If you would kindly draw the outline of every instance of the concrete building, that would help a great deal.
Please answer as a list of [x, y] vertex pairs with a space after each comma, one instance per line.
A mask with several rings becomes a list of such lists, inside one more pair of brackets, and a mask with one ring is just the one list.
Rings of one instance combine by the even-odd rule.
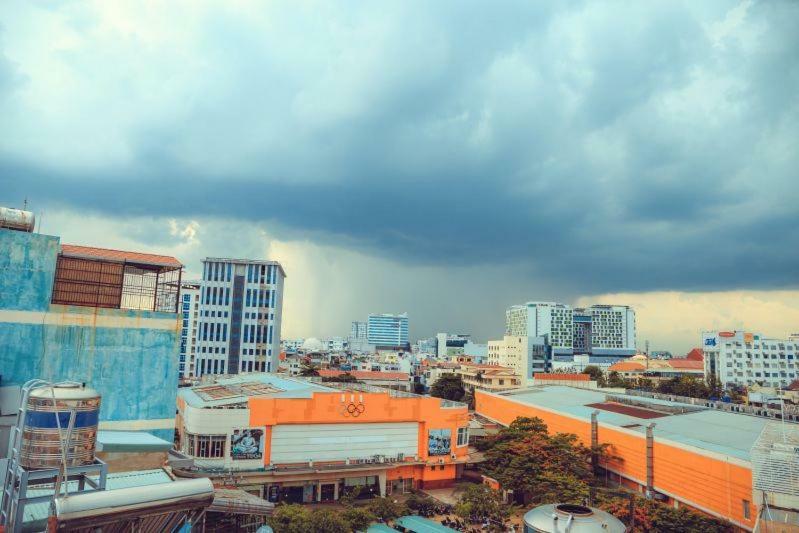
[[706, 376], [715, 376], [723, 386], [748, 386], [754, 384], [768, 387], [785, 388], [799, 377], [799, 338], [777, 339], [766, 338], [759, 334], [743, 331], [707, 331], [702, 333], [702, 346], [704, 357], [704, 368]]
[[408, 317], [407, 313], [397, 315], [391, 314], [369, 314], [367, 324], [367, 340], [369, 345], [391, 347], [409, 347], [408, 334]]
[[548, 347], [545, 337], [507, 336], [502, 339], [488, 342], [487, 355], [487, 364], [509, 368], [520, 378], [524, 385], [533, 378], [533, 374], [548, 371]]
[[203, 277], [201, 283], [200, 312], [197, 341], [196, 374], [200, 376], [208, 374], [234, 374], [245, 372], [277, 370], [279, 362], [283, 290], [285, 274], [279, 262], [241, 259], [207, 258], [203, 261]]
[[514, 369], [491, 365], [463, 364], [454, 372], [461, 376], [465, 388], [472, 392], [479, 390], [496, 392], [518, 388], [524, 385], [521, 376], [516, 373]]
[[[755, 453], [767, 430], [776, 424], [767, 418], [722, 411], [712, 407], [564, 386], [543, 386], [502, 393], [476, 392], [476, 412], [483, 417], [506, 426], [518, 417], [538, 417], [546, 423], [550, 433], [572, 433], [586, 446], [608, 444], [612, 453], [600, 460], [599, 465], [610, 479], [674, 507], [688, 507], [732, 523], [735, 527], [751, 532], [766, 515], [782, 518], [784, 513], [775, 509], [777, 501], [770, 496], [780, 491], [799, 492], [799, 487], [789, 481], [791, 463], [798, 473], [799, 425], [786, 422], [785, 433], [791, 440], [777, 448], [768, 448], [774, 456], [758, 462]], [[766, 495], [770, 500], [770, 513], [766, 513], [761, 503]], [[798, 516], [795, 508], [785, 522], [795, 524]], [[782, 438], [778, 422], [774, 434], [779, 443]], [[767, 467], [771, 460], [773, 465], [783, 462], [783, 468]], [[758, 472], [772, 473], [771, 480]]]
[[374, 351], [374, 345], [369, 345], [367, 333], [368, 327], [367, 322], [357, 321], [353, 321], [351, 325], [351, 331], [347, 340], [348, 344], [348, 350], [354, 353], [370, 353]]
[[195, 375], [196, 342], [199, 318], [200, 282], [182, 282], [180, 294], [181, 308], [180, 307], [181, 317], [180, 344], [178, 370], [180, 380], [192, 379]]
[[569, 305], [553, 302], [529, 302], [523, 305], [512, 306], [506, 312], [506, 336], [546, 336], [551, 347], [553, 356], [584, 354], [603, 356], [627, 357], [636, 354], [636, 331], [634, 310], [628, 306], [595, 305], [585, 308], [572, 309]]
[[332, 337], [324, 341], [327, 351], [332, 352], [342, 352], [346, 350], [348, 346], [347, 340], [342, 337]]
[[295, 353], [301, 349], [305, 341], [305, 338], [300, 338], [296, 339], [281, 339], [281, 347], [282, 351], [289, 353]]
[[193, 460], [193, 466], [172, 469], [178, 477], [209, 476], [216, 483], [236, 486], [274, 502], [312, 502], [335, 501], [358, 486], [363, 497], [409, 492], [414, 489], [452, 486], [467, 461], [469, 415], [465, 404], [359, 384], [318, 383], [268, 374], [254, 373], [221, 379], [210, 385], [181, 389], [178, 396], [179, 450]]
[[350, 374], [356, 380], [365, 384], [393, 390], [411, 392], [411, 381], [408, 372], [392, 371], [379, 371], [353, 370], [346, 372], [342, 370], [330, 369], [318, 369], [319, 377], [323, 379], [339, 378], [346, 373]]
[[34, 378], [56, 381], [71, 380], [83, 382], [101, 393], [100, 429], [148, 431], [168, 441], [172, 441], [174, 429], [174, 404], [178, 378], [178, 291], [182, 266], [177, 259], [167, 256], [62, 244], [59, 237], [0, 228], [0, 371], [3, 383], [23, 383]]
[[704, 381], [704, 366], [703, 361], [683, 358], [661, 359], [652, 359], [640, 354], [623, 361], [616, 362], [608, 368], [608, 372], [616, 372], [622, 377], [628, 379], [648, 379], [655, 382], [686, 376], [692, 377]]

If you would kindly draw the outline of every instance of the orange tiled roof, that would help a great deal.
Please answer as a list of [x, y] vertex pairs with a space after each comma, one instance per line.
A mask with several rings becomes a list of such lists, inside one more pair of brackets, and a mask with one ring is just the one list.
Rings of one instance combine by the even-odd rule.
[[624, 372], [632, 372], [641, 371], [645, 370], [645, 365], [640, 363], [634, 362], [621, 361], [613, 364], [609, 367], [609, 371]]
[[184, 265], [174, 257], [161, 255], [117, 250], [66, 244], [61, 245], [61, 254], [67, 257], [73, 257], [91, 259], [97, 259], [116, 262], [124, 262], [167, 267], [180, 268]]
[[577, 373], [535, 373], [534, 376], [535, 379], [543, 380], [576, 381], [589, 381], [591, 377], [587, 374]]
[[699, 348], [693, 348], [685, 357], [685, 359], [697, 361], [703, 361], [704, 359], [702, 350]]
[[704, 365], [703, 361], [692, 360], [685, 358], [674, 358], [667, 361], [673, 369], [690, 370], [704, 370]]
[[[363, 371], [351, 371], [350, 374], [357, 379], [362, 380], [409, 380], [409, 374], [402, 372]], [[318, 372], [320, 377], [337, 377], [345, 373], [344, 371], [331, 369], [320, 369]]]

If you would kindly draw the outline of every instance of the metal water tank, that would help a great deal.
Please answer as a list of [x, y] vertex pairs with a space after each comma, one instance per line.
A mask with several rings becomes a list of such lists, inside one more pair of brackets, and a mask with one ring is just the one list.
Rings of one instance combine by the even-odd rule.
[[623, 533], [627, 527], [619, 520], [611, 514], [599, 509], [580, 505], [566, 504], [547, 504], [535, 508], [527, 512], [524, 516], [524, 533], [534, 532], [539, 533]]
[[[30, 393], [27, 403], [27, 411], [24, 419], [20, 459], [22, 466], [33, 469], [56, 468], [61, 465], [62, 457], [61, 438], [65, 439], [74, 413], [74, 418], [66, 452], [66, 466], [78, 466], [94, 462], [101, 396], [94, 390], [78, 384], [59, 384], [35, 389]], [[62, 437], [59, 437], [59, 423]]]
[[35, 227], [35, 216], [32, 212], [6, 207], [0, 207], [0, 228], [6, 228], [28, 232], [33, 232]]

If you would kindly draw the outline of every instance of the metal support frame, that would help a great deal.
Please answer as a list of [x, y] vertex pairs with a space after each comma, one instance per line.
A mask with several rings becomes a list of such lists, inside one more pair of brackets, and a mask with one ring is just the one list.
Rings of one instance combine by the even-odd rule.
[[650, 423], [646, 429], [646, 496], [649, 500], [653, 497], [654, 493], [654, 436], [653, 432], [656, 425], [655, 423]]
[[592, 469], [595, 475], [597, 474], [599, 467], [599, 450], [598, 427], [598, 410], [594, 410], [591, 414], [591, 459]]

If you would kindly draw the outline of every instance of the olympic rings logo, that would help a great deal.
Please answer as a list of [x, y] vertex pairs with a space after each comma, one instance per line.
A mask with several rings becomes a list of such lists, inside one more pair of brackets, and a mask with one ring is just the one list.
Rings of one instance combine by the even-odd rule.
[[357, 403], [351, 402], [348, 404], [342, 404], [340, 411], [343, 416], [348, 416], [357, 417], [365, 412], [365, 405], [362, 403]]

